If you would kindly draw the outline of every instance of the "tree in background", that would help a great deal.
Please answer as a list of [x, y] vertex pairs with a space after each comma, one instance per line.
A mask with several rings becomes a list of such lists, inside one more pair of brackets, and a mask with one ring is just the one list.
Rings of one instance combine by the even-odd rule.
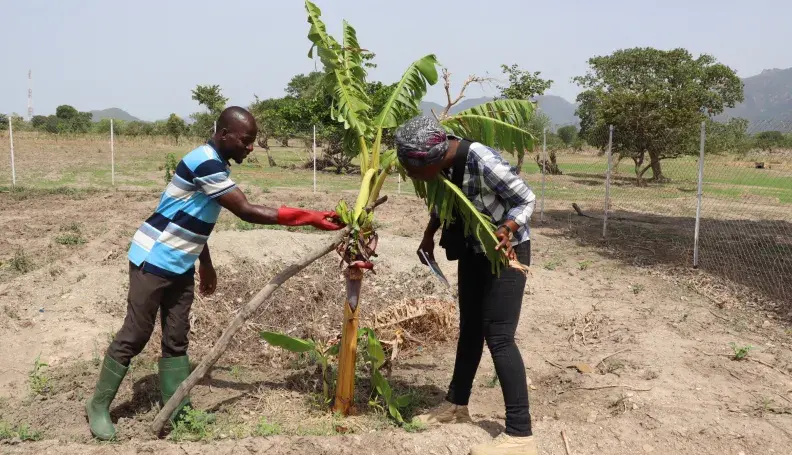
[[169, 117], [165, 124], [165, 128], [167, 132], [167, 135], [173, 137], [177, 144], [178, 144], [179, 137], [183, 136], [187, 131], [187, 126], [184, 121], [184, 120], [174, 113], [172, 113]]
[[[554, 81], [541, 78], [541, 72], [532, 72], [521, 70], [517, 64], [509, 66], [502, 64], [501, 67], [503, 72], [508, 78], [509, 82], [509, 86], [496, 86], [500, 91], [499, 98], [503, 99], [526, 100], [533, 100], [538, 96], [543, 95], [546, 90], [550, 88]], [[542, 137], [542, 129], [536, 130], [536, 125], [543, 124], [543, 128], [551, 129], [552, 125], [547, 116], [543, 116], [546, 118], [539, 119], [522, 126], [533, 134], [537, 138]], [[519, 173], [523, 166], [524, 154], [519, 154], [516, 168]], [[538, 116], [542, 115], [537, 110], [533, 110], [533, 116]], [[536, 141], [535, 146], [539, 146], [539, 141]]]
[[131, 121], [126, 123], [124, 130], [124, 135], [133, 137], [153, 135], [155, 127], [154, 123], [142, 121]]
[[496, 86], [501, 91], [500, 98], [506, 99], [531, 100], [538, 96], [543, 95], [546, 90], [550, 88], [554, 81], [541, 78], [541, 72], [532, 72], [521, 70], [517, 64], [510, 66], [503, 64], [501, 67], [504, 74], [508, 76], [509, 86]]
[[786, 138], [781, 131], [763, 131], [755, 135], [756, 142], [756, 146], [765, 151], [771, 151], [774, 149], [784, 147], [786, 144]]
[[[92, 132], [103, 135], [109, 135], [111, 127], [111, 118], [103, 118], [98, 121], [93, 123], [92, 128]], [[128, 123], [122, 120], [118, 119], [113, 119], [112, 126], [113, 124], [113, 131], [114, 135], [127, 135], [126, 127]]]
[[8, 129], [8, 116], [4, 114], [0, 113], [0, 131], [4, 131]]
[[741, 118], [733, 118], [725, 123], [719, 122], [709, 119], [706, 122], [706, 130], [705, 153], [710, 154], [720, 154], [725, 153], [740, 154], [744, 154], [748, 152], [752, 145], [748, 132], [749, 120]]
[[191, 126], [190, 129], [193, 136], [204, 138], [210, 138], [214, 131], [214, 123], [226, 106], [229, 98], [222, 96], [222, 91], [219, 85], [198, 85], [192, 91], [192, 99], [196, 101], [207, 109], [207, 112], [197, 112], [190, 115], [194, 122]]
[[[334, 169], [336, 173], [345, 173], [353, 170], [352, 161], [356, 154], [345, 152], [344, 141], [346, 132], [343, 126], [332, 118], [332, 93], [325, 86], [325, 72], [312, 72], [307, 74], [297, 74], [290, 80], [285, 89], [286, 96], [282, 98], [274, 98], [262, 100], [256, 97], [249, 109], [258, 122], [260, 136], [258, 141], [260, 146], [269, 138], [277, 139], [284, 146], [288, 145], [288, 139], [302, 139], [309, 148], [312, 141], [313, 126], [316, 126], [317, 143], [322, 145], [322, 157], [317, 160], [317, 168], [321, 170], [329, 168]], [[365, 92], [370, 98], [372, 106], [376, 109], [382, 108], [394, 89], [396, 84], [389, 85], [375, 81], [366, 83]], [[384, 131], [382, 141], [386, 145], [393, 143], [393, 132]], [[364, 58], [366, 68], [371, 67], [373, 54]], [[275, 164], [267, 150], [270, 166]], [[418, 115], [417, 109], [410, 113]]]
[[558, 136], [568, 148], [574, 144], [578, 137], [578, 130], [576, 126], [572, 125], [566, 125], [558, 128], [557, 133]]
[[92, 114], [89, 112], [81, 112], [69, 105], [61, 105], [56, 108], [55, 114], [57, 129], [57, 133], [76, 133], [81, 134], [89, 132], [91, 128], [92, 118]]
[[636, 178], [638, 185], [644, 184], [644, 176], [651, 168], [653, 181], [665, 181], [660, 160], [674, 158], [684, 154], [696, 153], [701, 121], [719, 114], [743, 100], [743, 84], [731, 68], [717, 62], [714, 57], [704, 54], [695, 59], [685, 48], [666, 51], [649, 48], [633, 48], [617, 51], [608, 56], [600, 56], [589, 59], [589, 73], [573, 79], [584, 89], [577, 97], [578, 107], [577, 114], [581, 121], [580, 135], [590, 144], [604, 150], [608, 142], [608, 125], [614, 125], [613, 151], [621, 158], [628, 157], [634, 161]]

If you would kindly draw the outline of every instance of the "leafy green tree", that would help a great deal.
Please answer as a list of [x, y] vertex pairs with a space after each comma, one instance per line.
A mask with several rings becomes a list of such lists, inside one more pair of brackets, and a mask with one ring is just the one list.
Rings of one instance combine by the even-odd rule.
[[151, 135], [156, 136], [169, 136], [168, 127], [168, 120], [158, 120], [153, 123]]
[[192, 99], [196, 101], [203, 106], [212, 114], [216, 117], [225, 109], [228, 99], [222, 95], [222, 91], [219, 85], [197, 85], [195, 89], [192, 90]]
[[[111, 119], [105, 118], [93, 123], [92, 130], [95, 134], [109, 135], [110, 131]], [[119, 119], [113, 119], [113, 131], [114, 135], [125, 135], [127, 122]]]
[[174, 138], [177, 144], [180, 137], [184, 135], [187, 131], [187, 127], [183, 119], [174, 113], [172, 113], [169, 117], [166, 123], [166, 127], [167, 135]]
[[286, 96], [298, 99], [309, 99], [322, 96], [325, 94], [323, 86], [324, 73], [317, 71], [306, 74], [300, 74], [296, 75], [289, 81], [285, 90]]
[[733, 118], [724, 123], [708, 119], [706, 122], [706, 130], [705, 153], [710, 154], [722, 154], [726, 153], [735, 154], [745, 154], [751, 149], [751, 142], [748, 133], [748, 129], [749, 123], [747, 119], [739, 118]]
[[139, 121], [131, 121], [125, 124], [124, 135], [135, 137], [138, 136], [143, 136], [152, 135], [154, 131], [154, 124], [149, 122]]
[[755, 138], [757, 147], [758, 147], [765, 151], [772, 151], [773, 149], [782, 147], [786, 144], [786, 139], [784, 135], [781, 131], [764, 131], [756, 134]]
[[88, 112], [80, 112], [72, 106], [68, 105], [61, 105], [56, 108], [56, 112], [55, 116], [57, 120], [57, 133], [75, 133], [79, 134], [86, 133], [91, 130], [92, 114]]
[[706, 53], [695, 58], [685, 48], [666, 51], [649, 48], [631, 48], [617, 51], [608, 56], [597, 56], [589, 60], [589, 73], [573, 79], [584, 89], [577, 97], [579, 105], [577, 114], [581, 121], [580, 135], [590, 144], [604, 150], [608, 141], [608, 125], [614, 125], [613, 151], [622, 158], [628, 157], [634, 161], [637, 184], [644, 184], [644, 175], [652, 169], [652, 181], [664, 181], [660, 160], [674, 158], [684, 154], [696, 153], [701, 122], [707, 118], [722, 113], [726, 107], [732, 107], [743, 100], [743, 85], [733, 70]]
[[24, 117], [16, 113], [11, 113], [11, 120], [13, 127], [14, 131], [28, 131], [32, 128], [29, 122], [25, 121]]
[[185, 131], [185, 134], [189, 133], [190, 136], [206, 139], [210, 138], [214, 132], [215, 122], [218, 117], [208, 112], [198, 112], [190, 114], [190, 118], [194, 121]]
[[77, 109], [69, 105], [61, 105], [56, 108], [56, 117], [62, 120], [70, 120], [77, 117], [78, 113]]
[[509, 86], [497, 86], [501, 92], [500, 97], [504, 99], [530, 100], [543, 94], [555, 81], [543, 79], [539, 71], [531, 73], [530, 71], [521, 70], [517, 64], [510, 66], [503, 64], [501, 67], [503, 72], [509, 79]]
[[557, 135], [566, 146], [570, 147], [574, 144], [577, 139], [578, 135], [578, 131], [576, 126], [572, 125], [561, 126], [557, 131]]
[[189, 115], [194, 121], [190, 128], [191, 135], [203, 138], [208, 138], [214, 133], [214, 124], [221, 112], [225, 109], [228, 98], [222, 95], [222, 91], [219, 85], [198, 85], [192, 91], [192, 99], [196, 101], [202, 106], [206, 108], [208, 112], [197, 112]]
[[33, 129], [42, 131], [44, 130], [47, 123], [48, 116], [38, 115], [36, 115], [31, 118], [31, 125]]
[[8, 129], [8, 116], [4, 114], [0, 113], [0, 131], [4, 131]]
[[[536, 97], [542, 95], [552, 85], [553, 81], [541, 78], [541, 72], [531, 72], [520, 69], [518, 65], [514, 64], [510, 66], [503, 64], [501, 67], [504, 74], [508, 77], [509, 85], [505, 86], [497, 86], [501, 92], [499, 98], [503, 99], [524, 100], [532, 100]], [[520, 126], [531, 132], [534, 137], [541, 137], [542, 133], [542, 128], [549, 128], [552, 126], [548, 118], [544, 116]], [[518, 161], [516, 167], [518, 174], [523, 166], [524, 152], [518, 154]], [[533, 110], [533, 116], [538, 116], [540, 112]], [[541, 128], [536, 128], [541, 124]], [[546, 126], [544, 124], [547, 119]]]

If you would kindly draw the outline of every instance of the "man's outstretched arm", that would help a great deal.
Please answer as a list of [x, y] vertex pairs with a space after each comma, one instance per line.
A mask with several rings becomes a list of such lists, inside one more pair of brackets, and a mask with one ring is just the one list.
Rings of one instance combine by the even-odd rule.
[[337, 230], [343, 227], [334, 211], [316, 211], [285, 207], [277, 209], [249, 203], [243, 192], [238, 187], [218, 198], [219, 204], [244, 221], [257, 224], [275, 224], [293, 226], [309, 225], [322, 230]]

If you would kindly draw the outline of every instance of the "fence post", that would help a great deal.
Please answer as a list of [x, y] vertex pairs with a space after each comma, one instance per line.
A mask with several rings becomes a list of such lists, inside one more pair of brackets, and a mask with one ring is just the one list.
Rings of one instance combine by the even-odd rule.
[[399, 196], [401, 193], [401, 174], [397, 172], [397, 177], [398, 191], [397, 189]]
[[603, 221], [603, 228], [602, 237], [606, 239], [607, 231], [607, 223], [610, 206], [610, 190], [612, 167], [612, 141], [614, 128], [611, 124], [609, 127], [609, 136], [607, 150], [607, 167], [605, 187], [605, 201]]
[[700, 225], [703, 190], [703, 183], [704, 161], [705, 153], [706, 131], [705, 122], [701, 122], [700, 145], [700, 150], [698, 172], [697, 201], [694, 237], [693, 267], [697, 269], [699, 261], [699, 241]]
[[313, 156], [313, 191], [315, 194], [317, 190], [316, 171], [316, 127], [314, 124], [313, 129], [313, 142], [312, 146]]
[[114, 162], [114, 123], [112, 117], [110, 120], [110, 138], [111, 160], [111, 174], [112, 186], [115, 186]]
[[546, 164], [547, 160], [546, 145], [546, 128], [543, 128], [543, 136], [542, 159], [542, 168], [540, 206], [540, 223], [544, 223], [545, 192], [545, 186]]
[[13, 133], [12, 126], [12, 116], [8, 116], [9, 131], [10, 143], [10, 156], [11, 160], [12, 182], [12, 186], [16, 185], [15, 169], [14, 154]]

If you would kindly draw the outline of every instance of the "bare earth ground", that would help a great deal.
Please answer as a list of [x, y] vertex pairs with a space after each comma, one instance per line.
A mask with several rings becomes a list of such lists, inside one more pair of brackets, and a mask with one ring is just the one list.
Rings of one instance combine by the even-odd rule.
[[[287, 284], [245, 330], [234, 347], [192, 394], [195, 407], [215, 412], [218, 419], [202, 442], [157, 440], [146, 430], [157, 411], [157, 334], [132, 367], [113, 406], [121, 441], [102, 445], [91, 440], [82, 408], [95, 383], [98, 360], [124, 317], [127, 282], [126, 248], [133, 231], [155, 206], [158, 192], [76, 192], [72, 194], [37, 194], [25, 199], [19, 194], [0, 193], [0, 226], [7, 235], [0, 241], [0, 334], [4, 343], [0, 356], [0, 422], [12, 426], [26, 425], [42, 434], [38, 443], [3, 439], [0, 453], [108, 454], [113, 453], [294, 453], [461, 454], [503, 429], [503, 401], [490, 358], [484, 356], [470, 405], [476, 426], [455, 426], [412, 433], [397, 427], [367, 404], [368, 379], [363, 374], [358, 381], [360, 415], [344, 419], [329, 414], [320, 403], [315, 364], [268, 347], [255, 336], [259, 329], [275, 329], [326, 340], [339, 332], [343, 293], [335, 257], [327, 257]], [[615, 253], [606, 246], [573, 234], [586, 227], [560, 209], [543, 226], [534, 227], [532, 269], [517, 337], [531, 382], [531, 405], [541, 454], [566, 454], [560, 434], [564, 430], [573, 454], [791, 454], [792, 448], [792, 332], [779, 320], [778, 311], [740, 299], [709, 299], [702, 275], [674, 276], [666, 266]], [[419, 200], [396, 196], [379, 213], [381, 239], [379, 272], [364, 283], [363, 321], [373, 322], [373, 313], [405, 303], [437, 309], [439, 316], [422, 326], [405, 327], [413, 337], [392, 364], [390, 381], [396, 389], [416, 396], [407, 417], [441, 401], [454, 362], [453, 293], [442, 288], [420, 267], [414, 253], [425, 217]], [[197, 362], [236, 311], [282, 265], [320, 238], [319, 234], [278, 230], [247, 230], [226, 213], [210, 242], [221, 279], [218, 295], [195, 301], [191, 352]], [[273, 204], [289, 201], [316, 208], [334, 205], [342, 194], [313, 194], [293, 189], [251, 194], [252, 199]], [[29, 373], [37, 356], [49, 365], [38, 374], [50, 380], [39, 394], [31, 394]], [[62, 245], [54, 241], [76, 222], [85, 245]], [[261, 418], [280, 427], [276, 436], [253, 436]], [[732, 360], [732, 344], [752, 347], [745, 361]], [[27, 260], [27, 274], [10, 267], [21, 253]], [[452, 282], [456, 279], [453, 264], [440, 262]], [[381, 337], [390, 340], [389, 328], [382, 328]], [[451, 323], [441, 317], [443, 310], [451, 314]]]

